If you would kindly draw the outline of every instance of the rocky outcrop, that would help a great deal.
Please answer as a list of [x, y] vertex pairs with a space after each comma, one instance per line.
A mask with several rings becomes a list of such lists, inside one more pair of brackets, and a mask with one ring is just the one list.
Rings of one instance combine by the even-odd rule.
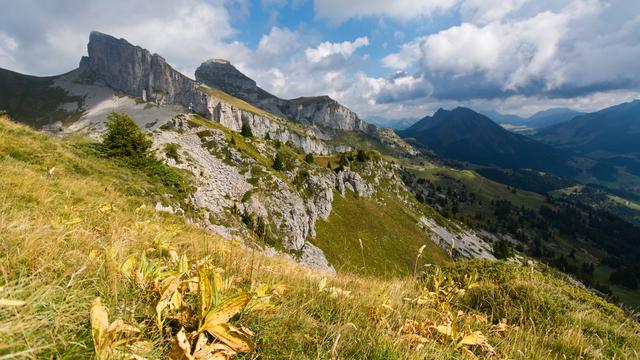
[[[422, 216], [420, 219], [420, 225], [426, 230], [431, 232], [433, 241], [447, 251], [454, 249], [457, 255], [467, 258], [478, 258], [496, 260], [492, 252], [492, 246], [473, 231], [471, 230], [458, 229], [454, 230], [438, 224], [435, 220]], [[454, 226], [450, 222], [449, 226]]]
[[305, 97], [289, 100], [279, 98], [258, 87], [255, 82], [243, 74], [226, 60], [214, 59], [202, 63], [195, 72], [196, 80], [211, 87], [219, 89], [269, 112], [290, 120], [335, 129], [350, 131], [360, 131], [373, 136], [377, 136], [377, 127], [362, 120], [353, 112], [328, 96]]
[[355, 193], [360, 197], [369, 197], [373, 196], [374, 192], [373, 185], [363, 180], [359, 174], [355, 172], [350, 169], [346, 168], [337, 174], [337, 184], [339, 192], [343, 197], [345, 194], [345, 190], [347, 189]]
[[160, 55], [151, 53], [147, 50], [129, 43], [124, 39], [117, 39], [112, 36], [93, 31], [90, 35], [88, 46], [88, 56], [82, 58], [80, 64], [81, 75], [85, 81], [102, 83], [115, 90], [120, 91], [132, 96], [141, 98], [145, 101], [152, 101], [157, 104], [170, 103], [178, 103], [188, 106], [192, 103], [201, 107], [195, 111], [207, 113], [195, 82], [172, 68]]
[[[197, 207], [206, 211], [207, 228], [227, 236], [234, 231], [239, 231], [240, 221], [236, 219], [235, 230], [221, 224], [229, 224], [229, 219], [237, 215], [231, 213], [232, 209], [262, 219], [268, 227], [271, 234], [287, 249], [295, 251], [299, 256], [298, 260], [307, 265], [333, 272], [322, 252], [307, 241], [316, 237], [315, 227], [318, 219], [327, 220], [332, 210], [334, 189], [341, 188], [343, 193], [347, 188], [365, 197], [373, 195], [373, 187], [353, 171], [346, 169], [337, 174], [323, 167], [316, 168], [305, 173], [295, 187], [291, 184], [302, 167], [299, 163], [289, 176], [290, 183], [273, 174], [271, 169], [263, 166], [250, 157], [242, 154], [229, 143], [221, 130], [191, 126], [187, 116], [179, 115], [168, 123], [164, 131], [156, 131], [152, 133], [157, 154], [169, 165], [189, 171], [194, 174], [195, 191], [192, 200]], [[260, 143], [257, 147], [264, 157], [272, 157], [277, 150], [267, 143]], [[177, 144], [179, 159], [169, 157], [162, 151], [167, 144]]]
[[[348, 151], [350, 148], [334, 148], [319, 140], [314, 132], [306, 133], [297, 132], [287, 125], [285, 120], [279, 121], [236, 106], [218, 97], [206, 88], [172, 68], [162, 57], [138, 46], [134, 46], [124, 39], [117, 39], [112, 36], [92, 31], [88, 47], [88, 56], [82, 58], [77, 80], [87, 83], [106, 85], [116, 91], [160, 105], [175, 103], [183, 106], [234, 131], [240, 131], [243, 123], [248, 123], [256, 136], [264, 137], [268, 134], [273, 139], [291, 143], [309, 153], [326, 154], [337, 151]], [[228, 85], [238, 90], [254, 87], [256, 83], [236, 70], [236, 73], [223, 72], [230, 76], [226, 79]], [[223, 62], [218, 60], [210, 62], [210, 66], [214, 69]]]

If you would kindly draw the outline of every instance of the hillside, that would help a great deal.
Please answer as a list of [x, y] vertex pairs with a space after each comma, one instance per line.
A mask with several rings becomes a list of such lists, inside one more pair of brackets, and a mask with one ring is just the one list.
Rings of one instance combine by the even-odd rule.
[[413, 138], [417, 143], [443, 157], [483, 165], [491, 165], [504, 168], [532, 168], [552, 172], [566, 176], [572, 176], [578, 174], [579, 170], [571, 166], [570, 162], [571, 154], [557, 150], [520, 135], [514, 134], [504, 129], [486, 117], [466, 108], [457, 108], [450, 111], [440, 109], [432, 116], [427, 116], [409, 128], [398, 132], [404, 139]]
[[640, 252], [640, 228], [626, 221], [634, 222], [634, 202], [625, 206], [622, 199], [614, 197], [601, 190], [596, 194], [594, 188], [578, 185], [551, 192], [534, 193], [492, 181], [473, 171], [414, 164], [406, 168], [402, 178], [419, 200], [448, 217], [463, 222], [483, 235], [494, 239], [493, 252], [499, 258], [510, 258], [525, 254], [572, 275], [588, 286], [608, 295], [616, 297], [615, 301], [634, 307], [640, 306], [640, 293], [638, 289], [640, 271], [635, 260]]
[[[0, 119], [0, 170], [3, 174], [0, 190], [2, 243], [0, 267], [3, 277], [0, 293], [0, 355], [24, 355], [36, 357], [86, 358], [94, 354], [95, 345], [102, 355], [124, 351], [149, 358], [164, 357], [174, 345], [181, 326], [192, 327], [180, 315], [179, 309], [190, 309], [192, 298], [186, 295], [177, 307], [173, 305], [162, 311], [164, 320], [159, 331], [154, 308], [162, 298], [156, 287], [140, 287], [136, 278], [128, 278], [129, 264], [145, 257], [142, 275], [163, 264], [179, 271], [213, 271], [225, 286], [215, 291], [226, 299], [236, 295], [250, 300], [249, 306], [231, 318], [227, 328], [237, 328], [233, 348], [265, 359], [342, 357], [347, 358], [432, 358], [458, 357], [471, 352], [479, 356], [545, 358], [562, 356], [631, 357], [640, 350], [637, 323], [629, 321], [619, 309], [570, 284], [544, 266], [521, 266], [478, 261], [423, 268], [425, 252], [416, 258], [417, 277], [409, 275], [387, 280], [365, 278], [342, 271], [328, 280], [281, 257], [268, 257], [246, 245], [205, 232], [180, 216], [154, 210], [155, 203], [167, 193], [180, 194], [157, 178], [121, 162], [104, 158], [95, 145], [80, 138], [60, 141], [4, 119]], [[91, 330], [103, 305], [109, 319], [122, 319], [118, 336], [121, 346], [109, 340], [92, 341]], [[159, 273], [155, 281], [176, 282]], [[174, 288], [177, 294], [188, 294], [185, 288]], [[89, 322], [90, 307], [95, 321]], [[460, 333], [447, 331], [456, 326]], [[98, 295], [102, 305], [93, 301]], [[181, 172], [175, 176], [191, 176]]]

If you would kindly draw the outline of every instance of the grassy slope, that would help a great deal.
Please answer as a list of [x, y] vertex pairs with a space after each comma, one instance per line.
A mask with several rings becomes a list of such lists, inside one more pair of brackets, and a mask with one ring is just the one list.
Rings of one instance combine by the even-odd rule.
[[410, 213], [393, 196], [381, 196], [376, 199], [359, 198], [350, 191], [344, 198], [337, 193], [334, 197], [333, 210], [327, 221], [320, 221], [317, 230], [317, 239], [313, 242], [323, 250], [329, 260], [338, 269], [364, 274], [385, 275], [405, 275], [413, 272], [417, 251], [423, 244], [427, 246], [424, 260], [436, 264], [443, 264], [447, 258], [443, 251], [418, 228], [416, 215]]
[[[444, 270], [451, 280], [476, 271], [480, 277], [476, 287], [467, 290], [463, 296], [440, 305], [429, 302], [419, 306], [403, 299], [420, 297], [424, 287], [433, 282], [433, 274], [417, 280], [410, 277], [383, 280], [342, 273], [327, 282], [327, 287], [335, 286], [351, 292], [351, 296], [332, 296], [318, 288], [320, 277], [282, 259], [259, 255], [234, 242], [225, 241], [184, 222], [180, 217], [156, 212], [150, 209], [164, 190], [144, 175], [94, 155], [76, 141], [62, 142], [0, 119], [0, 293], [0, 297], [27, 301], [22, 307], [0, 307], [0, 356], [21, 354], [28, 357], [89, 358], [93, 352], [88, 317], [89, 306], [95, 296], [100, 295], [112, 319], [120, 317], [128, 323], [137, 323], [143, 330], [139, 336], [150, 340], [155, 350], [148, 356], [160, 358], [169, 345], [154, 325], [153, 300], [135, 291], [118, 269], [129, 254], [141, 252], [158, 234], [170, 234], [170, 243], [194, 260], [207, 255], [226, 277], [233, 276], [238, 287], [249, 289], [259, 284], [284, 284], [289, 288], [283, 297], [273, 296], [274, 311], [243, 314], [239, 320], [256, 332], [257, 353], [245, 357], [260, 356], [265, 359], [346, 358], [391, 359], [458, 358], [464, 353], [438, 333], [426, 335], [424, 346], [419, 349], [407, 338], [399, 335], [406, 320], [443, 322], [447, 315], [442, 307], [450, 307], [452, 313], [464, 312], [456, 321], [462, 329], [482, 331], [495, 348], [499, 358], [543, 359], [568, 357], [607, 358], [635, 358], [640, 350], [639, 326], [623, 315], [621, 311], [586, 292], [532, 268], [488, 262], [459, 262]], [[490, 328], [502, 317], [519, 327], [501, 335]], [[486, 315], [488, 323], [472, 321], [472, 315]], [[487, 355], [475, 346], [469, 348], [478, 355]]]
[[63, 110], [57, 108], [62, 104], [72, 102], [80, 102], [84, 100], [80, 97], [70, 97], [65, 90], [57, 87], [51, 87], [56, 77], [38, 77], [21, 74], [2, 69], [0, 69], [0, 109], [6, 110], [12, 116], [22, 122], [35, 127], [39, 127], [59, 121], [64, 121], [73, 115]]
[[[435, 166], [425, 167], [418, 167], [414, 166], [412, 170], [417, 176], [425, 178], [437, 185], [456, 187], [455, 181], [460, 181], [467, 190], [474, 193], [486, 204], [493, 200], [507, 200], [517, 206], [522, 206], [536, 211], [543, 205], [550, 206], [543, 195], [518, 189], [515, 193], [509, 190], [506, 186], [483, 177], [474, 172], [467, 170], [457, 170]], [[565, 255], [575, 251], [578, 260], [592, 262], [607, 255], [602, 250], [587, 243], [580, 243], [576, 244], [575, 239], [561, 237], [553, 245], [555, 250]], [[620, 301], [628, 305], [636, 307], [640, 305], [640, 296], [638, 292], [609, 283], [608, 277], [612, 269], [605, 265], [599, 265], [594, 275], [594, 280], [609, 285], [614, 295], [619, 297]], [[467, 207], [463, 206], [460, 213], [470, 219], [477, 214], [482, 214], [486, 220], [494, 216], [491, 206], [479, 206], [473, 205]], [[570, 191], [575, 188], [569, 188], [558, 191]]]

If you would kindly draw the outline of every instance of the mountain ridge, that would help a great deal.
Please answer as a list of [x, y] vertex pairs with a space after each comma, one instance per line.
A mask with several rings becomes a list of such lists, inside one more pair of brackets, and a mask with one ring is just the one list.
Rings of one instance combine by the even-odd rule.
[[438, 154], [453, 159], [484, 165], [491, 165], [510, 168], [533, 168], [565, 174], [571, 174], [576, 171], [566, 164], [570, 155], [526, 137], [507, 131], [487, 117], [468, 108], [458, 107], [452, 110], [439, 109], [433, 116], [426, 116], [408, 129], [398, 132], [402, 138], [415, 138], [417, 142]]

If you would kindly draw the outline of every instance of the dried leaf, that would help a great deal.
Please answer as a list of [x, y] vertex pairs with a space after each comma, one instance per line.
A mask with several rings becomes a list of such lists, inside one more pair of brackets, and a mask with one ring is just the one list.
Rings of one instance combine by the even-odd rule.
[[169, 355], [171, 359], [181, 360], [183, 359], [194, 360], [194, 358], [191, 354], [191, 345], [187, 337], [186, 331], [183, 327], [176, 335], [176, 343], [173, 350], [172, 350], [170, 355]]
[[127, 324], [121, 319], [118, 319], [111, 323], [111, 324], [108, 329], [108, 333], [111, 338], [113, 338], [118, 334], [123, 333], [130, 334], [134, 334], [140, 332], [140, 331], [137, 327]]
[[222, 302], [210, 310], [207, 314], [200, 330], [198, 331], [209, 331], [211, 334], [210, 328], [211, 328], [217, 325], [226, 323], [246, 306], [251, 299], [251, 296], [247, 293], [243, 293], [241, 294], [227, 299]]
[[249, 337], [249, 336], [240, 330], [226, 323], [220, 323], [211, 327], [207, 327], [207, 331], [213, 335], [217, 339], [228, 346], [233, 350], [237, 352], [253, 352], [254, 346]]
[[16, 307], [25, 305], [27, 303], [24, 301], [18, 300], [6, 299], [2, 298], [4, 299], [0, 299], [0, 306], [5, 307]]
[[318, 291], [323, 291], [325, 289], [327, 281], [326, 277], [324, 277], [319, 281], [318, 286]]
[[435, 326], [436, 331], [440, 332], [439, 333], [448, 337], [452, 337], [452, 331], [453, 333], [451, 325], [437, 325], [439, 326]]
[[106, 346], [107, 336], [109, 325], [108, 314], [106, 308], [101, 303], [101, 299], [98, 297], [93, 301], [90, 312], [90, 320], [95, 351], [99, 358], [103, 354]]
[[122, 264], [121, 268], [121, 272], [126, 276], [129, 278], [133, 278], [135, 275], [136, 266], [137, 262], [137, 257], [136, 255], [132, 255], [127, 258], [127, 260]]
[[459, 345], [474, 345], [483, 346], [487, 344], [488, 344], [487, 338], [480, 331], [476, 331], [463, 337], [459, 342]]

